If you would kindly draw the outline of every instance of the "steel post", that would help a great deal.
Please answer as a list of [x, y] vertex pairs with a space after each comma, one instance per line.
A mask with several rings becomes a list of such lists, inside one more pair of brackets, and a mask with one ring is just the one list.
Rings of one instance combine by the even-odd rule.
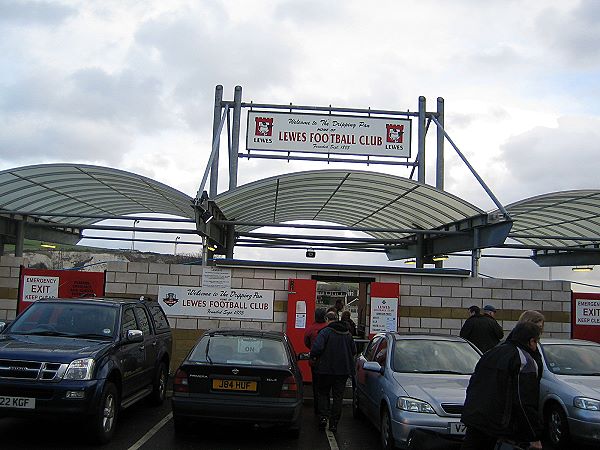
[[211, 198], [216, 197], [217, 193], [218, 177], [219, 151], [217, 143], [220, 139], [221, 126], [220, 128], [222, 106], [223, 90], [223, 85], [217, 85], [215, 91], [214, 113], [213, 118], [213, 134], [212, 138], [213, 148], [214, 149], [216, 145], [216, 151], [211, 164], [210, 173], [210, 189], [209, 194]]
[[421, 183], [425, 183], [425, 144], [426, 122], [426, 99], [424, 96], [420, 96], [418, 102], [418, 153], [418, 181]]
[[240, 136], [241, 116], [242, 86], [236, 86], [234, 93], [233, 121], [232, 134], [232, 144], [229, 157], [229, 190], [233, 189], [237, 187], [238, 163], [238, 157]]
[[21, 220], [17, 220], [16, 232], [15, 253], [15, 257], [22, 257], [24, 248], [25, 228], [25, 223], [27, 219], [26, 217], [22, 217]]
[[443, 131], [444, 121], [444, 99], [441, 97], [437, 97], [437, 108], [438, 120], [439, 124], [437, 127], [437, 148], [436, 171], [436, 188], [443, 190], [444, 188], [444, 141], [445, 139]]

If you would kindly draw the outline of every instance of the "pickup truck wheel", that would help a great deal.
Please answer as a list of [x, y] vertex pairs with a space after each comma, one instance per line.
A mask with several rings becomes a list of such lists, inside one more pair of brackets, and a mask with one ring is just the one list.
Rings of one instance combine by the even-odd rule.
[[156, 406], [160, 406], [164, 401], [166, 397], [166, 391], [167, 387], [168, 375], [167, 368], [164, 362], [161, 362], [158, 368], [153, 386], [153, 390], [150, 399], [151, 403]]
[[91, 420], [92, 435], [98, 443], [104, 444], [110, 441], [114, 433], [119, 409], [119, 401], [117, 388], [113, 383], [107, 382], [103, 389], [100, 401], [96, 412]]

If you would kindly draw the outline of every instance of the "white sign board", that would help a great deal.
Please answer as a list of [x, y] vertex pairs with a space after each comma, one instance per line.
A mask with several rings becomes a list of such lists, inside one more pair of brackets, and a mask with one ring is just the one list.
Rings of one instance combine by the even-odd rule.
[[231, 288], [231, 271], [230, 269], [213, 266], [207, 266], [203, 268], [202, 275], [202, 284], [203, 288], [224, 288], [228, 289]]
[[39, 276], [25, 275], [23, 279], [22, 300], [25, 302], [32, 302], [42, 298], [58, 298], [59, 281], [59, 277], [47, 276]]
[[375, 333], [389, 331], [397, 331], [398, 298], [383, 298], [371, 297], [371, 304], [370, 333]]
[[411, 121], [407, 119], [329, 115], [305, 114], [294, 113], [249, 111], [248, 118], [246, 146], [248, 150], [267, 150], [358, 155], [402, 157], [410, 158]]
[[274, 300], [274, 292], [265, 290], [235, 289], [228, 289], [197, 287], [165, 286], [159, 286], [158, 300], [167, 316], [187, 316], [212, 318], [255, 319], [272, 321], [274, 312], [273, 306]]
[[600, 300], [586, 299], [576, 299], [575, 310], [575, 325], [600, 325]]

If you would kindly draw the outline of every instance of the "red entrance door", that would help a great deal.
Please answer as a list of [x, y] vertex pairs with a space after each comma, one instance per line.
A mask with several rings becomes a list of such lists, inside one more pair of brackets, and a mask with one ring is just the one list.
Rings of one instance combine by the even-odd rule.
[[[314, 314], [316, 306], [316, 295], [317, 281], [305, 279], [289, 279], [288, 286], [288, 296], [287, 325], [286, 332], [292, 343], [296, 352], [299, 353], [309, 351], [304, 344], [304, 334], [306, 330], [314, 321]], [[299, 365], [303, 376], [303, 381], [312, 381], [311, 371], [307, 361], [299, 361]]]

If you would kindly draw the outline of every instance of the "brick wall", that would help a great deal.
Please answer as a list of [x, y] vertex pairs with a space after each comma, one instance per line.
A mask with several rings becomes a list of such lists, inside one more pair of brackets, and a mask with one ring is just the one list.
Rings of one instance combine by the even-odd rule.
[[[218, 319], [211, 319], [192, 317], [169, 317], [174, 337], [174, 357], [172, 363], [173, 368], [180, 362], [203, 331], [212, 328], [234, 327], [285, 331], [287, 316], [287, 282], [289, 278], [309, 279], [314, 275], [321, 275], [341, 277], [369, 277], [381, 282], [400, 283], [399, 332], [432, 332], [458, 334], [468, 314], [466, 308], [471, 305], [493, 304], [498, 310], [496, 317], [506, 332], [511, 330], [523, 310], [534, 309], [543, 312], [546, 318], [544, 337], [569, 337], [571, 332], [570, 317], [571, 286], [569, 282], [559, 281], [493, 279], [447, 276], [382, 273], [368, 273], [260, 268], [248, 268], [232, 267], [232, 288], [264, 289], [274, 291], [274, 321]], [[123, 262], [109, 262], [106, 274], [106, 295], [136, 298], [142, 295], [153, 298], [157, 297], [159, 285], [202, 286], [202, 266]], [[17, 306], [19, 267], [27, 264], [25, 259], [6, 255], [0, 258], [0, 319], [15, 319]]]
[[20, 266], [27, 263], [22, 257], [16, 257], [8, 255], [4, 255], [0, 257], [0, 320], [6, 319], [11, 320], [15, 318], [17, 309], [18, 288], [19, 282]]
[[[494, 279], [429, 275], [415, 275], [380, 273], [332, 272], [232, 267], [232, 288], [262, 289], [274, 291], [274, 321], [218, 319], [211, 319], [191, 317], [169, 317], [174, 337], [174, 347], [173, 368], [181, 361], [204, 330], [212, 328], [234, 327], [284, 331], [287, 318], [287, 281], [291, 278], [309, 279], [314, 275], [326, 275], [340, 277], [368, 277], [383, 282], [400, 283], [401, 291], [399, 309], [399, 332], [426, 332], [458, 334], [462, 325], [468, 316], [466, 309], [472, 305], [492, 304], [498, 309], [497, 318], [507, 333], [513, 328], [520, 314], [527, 309], [540, 310], [546, 317], [544, 336], [555, 337], [570, 337], [570, 283], [561, 281]], [[106, 295], [137, 297], [142, 294], [156, 299], [159, 285], [201, 286], [202, 266], [197, 266], [117, 262], [108, 264]]]

